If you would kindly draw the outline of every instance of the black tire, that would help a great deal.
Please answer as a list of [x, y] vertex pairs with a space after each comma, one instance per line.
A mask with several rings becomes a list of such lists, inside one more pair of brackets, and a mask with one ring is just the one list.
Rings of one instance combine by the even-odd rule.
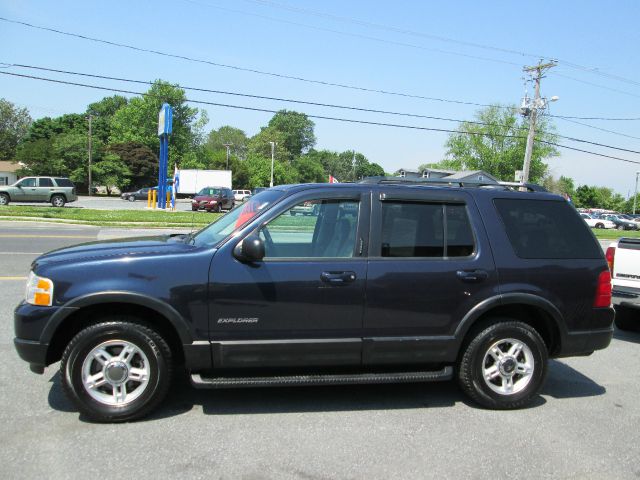
[[59, 208], [64, 207], [66, 203], [66, 198], [62, 195], [56, 194], [51, 197], [50, 201], [53, 207], [57, 207]]
[[129, 196], [128, 199], [128, 201], [133, 202], [135, 202], [136, 199], [135, 196]]
[[[149, 414], [164, 398], [169, 388], [172, 372], [172, 363], [171, 352], [165, 340], [154, 330], [138, 323], [134, 317], [119, 317], [113, 321], [105, 321], [89, 326], [77, 334], [66, 347], [62, 357], [60, 369], [63, 389], [65, 393], [83, 414], [94, 421], [105, 422], [121, 422], [139, 419]], [[117, 353], [117, 342], [124, 342], [137, 348], [139, 353], [130, 354], [129, 362], [138, 362], [134, 365], [147, 372], [147, 383], [135, 385], [138, 381], [129, 379], [134, 367], [130, 364], [124, 370], [127, 376], [125, 381], [121, 383], [127, 395], [131, 395], [132, 400], [121, 405], [108, 404], [108, 396], [116, 394], [116, 389], [105, 382], [104, 385], [91, 390], [92, 394], [83, 382], [85, 363], [92, 367], [94, 363], [98, 368], [95, 372], [100, 372], [100, 366], [96, 361], [103, 365], [102, 376], [106, 379], [109, 374], [106, 365], [116, 366], [116, 372], [121, 373], [124, 360], [120, 360], [123, 348]], [[101, 345], [113, 355], [106, 364], [89, 354]], [[96, 394], [105, 396], [105, 401], [100, 401], [95, 398]], [[115, 343], [114, 347], [104, 342]], [[143, 388], [139, 393], [135, 388]], [[146, 359], [146, 364], [139, 359]]]
[[10, 198], [8, 194], [4, 193], [0, 193], [0, 206], [9, 205], [10, 201]]
[[[525, 323], [508, 319], [495, 319], [493, 323], [486, 327], [471, 333], [469, 341], [463, 349], [463, 353], [458, 364], [458, 380], [461, 387], [466, 394], [483, 407], [494, 409], [516, 409], [525, 406], [539, 391], [543, 384], [546, 377], [548, 356], [546, 345], [537, 331]], [[507, 354], [503, 366], [499, 368], [496, 361], [496, 369], [500, 372], [511, 369], [511, 380], [514, 391], [510, 393], [501, 393], [495, 390], [502, 387], [493, 382], [500, 381], [504, 388], [503, 378], [486, 381], [483, 374], [484, 369], [494, 367], [486, 362], [492, 362], [489, 351], [495, 345], [514, 345], [508, 340], [514, 340], [526, 346], [530, 351], [521, 350], [515, 357], [516, 365], [520, 365], [518, 359], [525, 360], [529, 357], [529, 363], [533, 365], [533, 370], [529, 376], [517, 374], [511, 368], [513, 361], [507, 361]], [[520, 380], [524, 381], [519, 385]], [[489, 384], [494, 385], [493, 389]]]
[[625, 230], [625, 227], [623, 225], [619, 225], [615, 228], [617, 228], [617, 230]]
[[221, 204], [218, 203], [214, 208], [212, 211], [216, 213], [221, 213], [222, 207], [221, 209]]
[[640, 311], [636, 309], [625, 307], [619, 306], [615, 306], [615, 318], [614, 322], [617, 328], [621, 330], [626, 331], [640, 332]]
[[292, 211], [290, 211], [290, 215], [293, 216], [297, 215], [296, 214], [296, 212]]
[[600, 223], [597, 223], [595, 226], [596, 229], [602, 229], [604, 228], [604, 224]]

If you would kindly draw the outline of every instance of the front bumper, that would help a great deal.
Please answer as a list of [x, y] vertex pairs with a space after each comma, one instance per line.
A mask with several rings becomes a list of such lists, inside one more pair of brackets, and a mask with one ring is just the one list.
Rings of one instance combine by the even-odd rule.
[[29, 363], [31, 370], [35, 373], [43, 374], [46, 364], [46, 358], [49, 345], [41, 343], [38, 341], [26, 340], [18, 338], [14, 338], [14, 345], [19, 356], [23, 360]]

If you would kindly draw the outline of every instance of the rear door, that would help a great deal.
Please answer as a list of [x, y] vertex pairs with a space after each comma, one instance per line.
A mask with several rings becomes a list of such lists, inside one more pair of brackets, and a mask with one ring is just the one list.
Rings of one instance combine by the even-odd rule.
[[49, 201], [51, 194], [52, 190], [54, 189], [54, 185], [52, 179], [47, 177], [39, 177], [38, 180], [38, 186], [35, 190], [34, 197], [35, 200], [44, 202]]
[[373, 197], [373, 205], [364, 324], [363, 361], [364, 365], [380, 365], [434, 363], [455, 360], [454, 332], [464, 316], [485, 298], [497, 294], [498, 283], [493, 260], [484, 228], [472, 197], [465, 191], [446, 191], [424, 188], [395, 190], [391, 188]]
[[[242, 263], [233, 256], [233, 249], [243, 238], [238, 238], [224, 245], [213, 259], [210, 276], [210, 332], [215, 366], [219, 368], [239, 368], [337, 366], [357, 366], [361, 364], [362, 324], [366, 275], [366, 246], [369, 217], [369, 198], [360, 188], [315, 189], [310, 193], [303, 193], [281, 203], [251, 233], [258, 234], [265, 244], [265, 258], [260, 262]], [[306, 202], [318, 204], [317, 215], [292, 216], [292, 210]]]

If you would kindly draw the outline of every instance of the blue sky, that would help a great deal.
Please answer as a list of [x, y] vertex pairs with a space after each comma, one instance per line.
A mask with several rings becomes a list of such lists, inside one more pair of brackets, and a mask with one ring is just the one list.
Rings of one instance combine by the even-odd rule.
[[[234, 66], [368, 88], [480, 103], [519, 103], [523, 93], [522, 65], [535, 63], [538, 55], [563, 60], [543, 81], [543, 95], [561, 97], [551, 108], [552, 114], [591, 117], [640, 117], [640, 31], [637, 26], [640, 4], [633, 0], [608, 3], [593, 1], [536, 2], [525, 8], [523, 2], [499, 1], [424, 2], [420, 1], [201, 0], [80, 2], [76, 1], [0, 1], [0, 16], [66, 31]], [[144, 80], [161, 78], [181, 85], [470, 120], [478, 107], [330, 87], [142, 53], [0, 22], [0, 61]], [[316, 120], [317, 148], [336, 150], [356, 149], [389, 171], [441, 160], [447, 134]], [[34, 118], [84, 111], [86, 105], [108, 94], [97, 91], [0, 75], [0, 96], [28, 108]], [[560, 157], [549, 161], [553, 174], [573, 176], [577, 183], [608, 186], [625, 196], [634, 189], [635, 173], [640, 166], [562, 149]], [[274, 110], [285, 108], [321, 115], [440, 128], [457, 128], [455, 123], [339, 110], [189, 91], [189, 98]], [[271, 114], [208, 106], [209, 129], [228, 124], [241, 128], [251, 135], [268, 122]], [[559, 134], [640, 151], [640, 140], [555, 120]], [[640, 137], [640, 121], [612, 121], [580, 120], [584, 123], [634, 137]], [[640, 162], [640, 154], [566, 142], [570, 145]], [[81, 82], [134, 90], [142, 88], [111, 81], [74, 79]], [[478, 44], [535, 56], [479, 48], [468, 44]], [[35, 75], [69, 80], [67, 76], [40, 72]], [[601, 74], [594, 74], [579, 67], [597, 68]], [[13, 67], [2, 72], [30, 73]], [[631, 81], [613, 79], [612, 74]], [[378, 29], [364, 23], [383, 25]]]

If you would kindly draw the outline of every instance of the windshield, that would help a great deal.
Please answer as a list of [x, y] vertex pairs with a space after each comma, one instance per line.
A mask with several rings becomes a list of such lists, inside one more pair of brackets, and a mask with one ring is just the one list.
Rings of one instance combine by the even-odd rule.
[[212, 246], [217, 244], [225, 238], [244, 225], [257, 215], [264, 211], [283, 196], [284, 192], [277, 190], [269, 190], [252, 197], [244, 203], [239, 205], [213, 223], [196, 233], [193, 237], [192, 242], [198, 246]]
[[197, 195], [202, 196], [211, 196], [220, 194], [220, 189], [216, 188], [206, 187], [199, 191]]

